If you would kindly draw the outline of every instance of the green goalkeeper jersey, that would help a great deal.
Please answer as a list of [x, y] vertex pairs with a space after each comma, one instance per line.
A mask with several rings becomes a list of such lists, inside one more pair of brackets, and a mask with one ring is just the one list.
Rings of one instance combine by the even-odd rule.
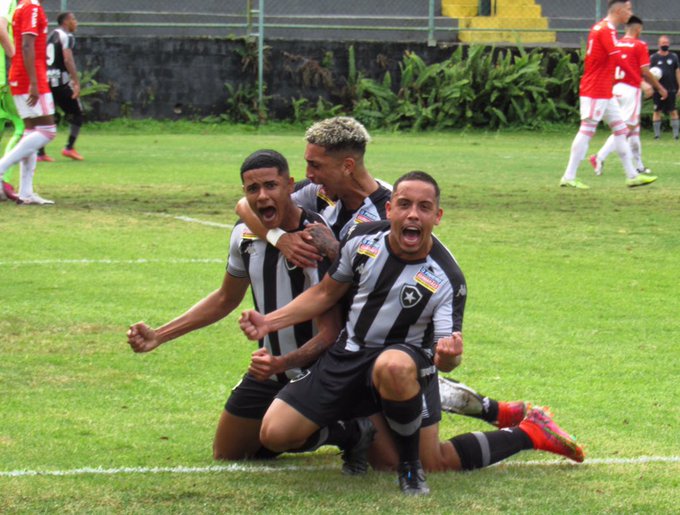
[[[0, 0], [0, 17], [7, 20], [7, 28], [9, 35], [11, 41], [12, 39], [12, 18], [17, 4], [17, 0]], [[0, 86], [3, 86], [7, 84], [7, 59], [4, 50], [0, 46]]]

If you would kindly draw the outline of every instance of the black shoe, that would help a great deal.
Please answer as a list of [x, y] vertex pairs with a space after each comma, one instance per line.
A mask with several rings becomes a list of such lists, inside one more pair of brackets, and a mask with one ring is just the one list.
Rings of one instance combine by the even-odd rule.
[[424, 495], [429, 495], [430, 491], [426, 483], [424, 472], [420, 460], [409, 462], [402, 462], [398, 468], [398, 477], [400, 488], [405, 495], [417, 496]]
[[358, 475], [365, 474], [368, 469], [368, 463], [367, 452], [376, 434], [376, 430], [372, 422], [367, 418], [359, 418], [354, 421], [358, 424], [359, 434], [358, 439], [354, 445], [344, 450], [342, 454], [343, 465], [342, 468], [343, 473], [347, 475]]

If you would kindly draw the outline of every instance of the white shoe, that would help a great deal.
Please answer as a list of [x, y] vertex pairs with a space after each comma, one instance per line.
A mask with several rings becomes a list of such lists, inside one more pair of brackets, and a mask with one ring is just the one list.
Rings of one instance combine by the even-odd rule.
[[24, 205], [54, 205], [55, 203], [54, 201], [42, 198], [38, 194], [34, 193], [32, 195], [25, 197], [20, 197], [18, 203]]
[[478, 415], [482, 413], [484, 400], [481, 395], [466, 385], [438, 375], [438, 381], [439, 385], [441, 406], [443, 411], [466, 415]]

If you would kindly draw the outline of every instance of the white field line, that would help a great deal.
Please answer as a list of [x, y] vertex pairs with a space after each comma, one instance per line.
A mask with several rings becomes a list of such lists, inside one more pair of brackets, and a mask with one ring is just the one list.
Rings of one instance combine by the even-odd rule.
[[141, 258], [137, 259], [124, 260], [108, 259], [56, 259], [34, 260], [0, 261], [0, 266], [21, 266], [44, 265], [61, 265], [80, 264], [84, 265], [97, 264], [113, 265], [124, 264], [191, 264], [218, 263], [224, 263], [226, 259], [208, 258], [164, 259], [152, 259]]
[[[331, 470], [338, 468], [337, 466], [263, 466], [235, 463], [227, 465], [218, 465], [202, 467], [188, 467], [184, 466], [168, 467], [148, 467], [96, 468], [88, 467], [66, 470], [26, 470], [0, 471], [0, 477], [56, 476], [105, 475], [138, 474], [158, 474], [162, 473], [181, 474], [192, 474], [230, 472], [263, 473], [274, 473], [281, 472]], [[655, 463], [680, 463], [680, 456], [645, 456], [636, 458], [613, 458], [587, 459], [583, 464], [573, 464], [565, 460], [504, 462], [498, 465], [518, 467], [531, 466], [562, 466], [566, 465], [575, 466], [600, 465], [635, 465]]]
[[185, 216], [180, 216], [172, 215], [161, 213], [156, 213], [148, 212], [144, 215], [153, 216], [167, 218], [171, 218], [177, 220], [189, 223], [193, 223], [208, 226], [226, 229], [233, 229], [233, 224], [222, 224], [220, 223], [202, 220]]

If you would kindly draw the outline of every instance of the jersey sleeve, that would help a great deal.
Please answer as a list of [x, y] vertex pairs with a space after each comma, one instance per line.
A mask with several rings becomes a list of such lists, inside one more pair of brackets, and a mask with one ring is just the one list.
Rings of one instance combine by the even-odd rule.
[[310, 182], [301, 188], [293, 192], [291, 196], [294, 203], [307, 211], [316, 212], [316, 197], [319, 186]]
[[598, 36], [599, 40], [606, 52], [610, 55], [620, 52], [620, 50], [617, 46], [617, 42], [616, 32], [614, 29], [610, 29], [606, 24], [600, 32], [599, 30]]
[[638, 57], [639, 63], [641, 68], [650, 65], [650, 59], [648, 47], [645, 42], [640, 41], [640, 43], [637, 48], [638, 52]]
[[20, 34], [31, 34], [37, 36], [39, 35], [39, 29], [38, 25], [39, 21], [39, 13], [40, 5], [30, 5], [21, 13], [23, 14], [19, 22], [18, 28]]
[[242, 278], [246, 278], [248, 275], [240, 250], [240, 244], [242, 240], [241, 236], [245, 225], [241, 223], [236, 225], [232, 231], [230, 239], [229, 256], [227, 266], [227, 272], [234, 277]]
[[329, 275], [335, 280], [339, 282], [352, 282], [354, 276], [354, 272], [352, 268], [352, 264], [355, 253], [356, 239], [348, 236], [341, 243], [338, 255], [328, 271]]

